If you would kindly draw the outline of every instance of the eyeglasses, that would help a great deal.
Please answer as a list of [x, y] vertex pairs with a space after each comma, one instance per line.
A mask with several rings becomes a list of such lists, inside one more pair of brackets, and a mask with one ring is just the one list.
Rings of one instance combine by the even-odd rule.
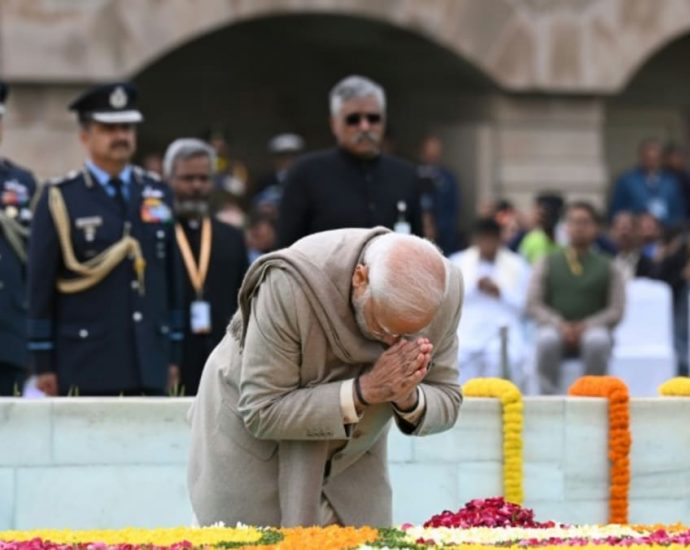
[[176, 175], [174, 178], [188, 183], [190, 183], [196, 180], [203, 182], [201, 183], [205, 183], [210, 180], [210, 176], [206, 174], [185, 174], [181, 175]]
[[382, 119], [382, 115], [378, 113], [351, 113], [344, 118], [345, 122], [349, 126], [359, 126], [364, 118], [369, 124], [373, 125], [381, 123]]

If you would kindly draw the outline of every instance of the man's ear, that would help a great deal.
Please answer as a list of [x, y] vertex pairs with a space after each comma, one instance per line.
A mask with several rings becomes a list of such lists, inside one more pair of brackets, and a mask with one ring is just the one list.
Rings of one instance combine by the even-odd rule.
[[362, 264], [358, 264], [355, 269], [353, 273], [352, 280], [352, 285], [354, 289], [364, 288], [369, 284], [368, 275], [368, 267]]
[[88, 143], [89, 135], [89, 130], [90, 130], [89, 126], [87, 124], [80, 126], [79, 134], [79, 138], [82, 145], [86, 145]]

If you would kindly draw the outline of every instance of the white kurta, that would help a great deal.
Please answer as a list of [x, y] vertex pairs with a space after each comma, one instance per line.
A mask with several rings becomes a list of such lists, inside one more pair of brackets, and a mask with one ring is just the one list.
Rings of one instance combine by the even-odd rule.
[[[462, 317], [458, 330], [459, 342], [459, 352], [460, 382], [479, 376], [502, 376], [500, 329], [505, 326], [508, 330], [508, 356], [511, 379], [519, 381], [522, 377], [521, 367], [526, 355], [524, 332], [524, 314], [531, 269], [521, 256], [507, 249], [500, 249], [494, 262], [482, 260], [476, 247], [472, 247], [450, 256], [449, 260], [459, 267], [465, 280], [465, 299]], [[483, 277], [489, 277], [500, 288], [500, 296], [496, 298], [481, 291], [478, 286], [478, 281]]]

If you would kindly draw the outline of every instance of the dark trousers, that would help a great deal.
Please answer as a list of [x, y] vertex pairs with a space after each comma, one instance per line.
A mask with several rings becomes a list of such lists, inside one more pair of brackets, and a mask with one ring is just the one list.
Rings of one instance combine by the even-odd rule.
[[19, 396], [22, 394], [24, 382], [27, 376], [26, 369], [12, 364], [0, 362], [0, 396]]

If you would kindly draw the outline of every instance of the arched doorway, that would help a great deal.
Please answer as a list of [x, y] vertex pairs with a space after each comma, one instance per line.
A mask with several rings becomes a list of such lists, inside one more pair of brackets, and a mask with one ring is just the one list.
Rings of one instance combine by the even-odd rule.
[[641, 140], [652, 137], [687, 145], [690, 140], [690, 81], [686, 78], [687, 70], [687, 61], [690, 57], [690, 34], [685, 34], [664, 47], [649, 59], [635, 74], [621, 93], [607, 101], [605, 135], [608, 165], [612, 179], [622, 171], [635, 163], [637, 145]]
[[[141, 91], [141, 106], [147, 119], [141, 133], [141, 152], [162, 151], [171, 140], [179, 136], [202, 135], [210, 126], [227, 128], [231, 153], [248, 163], [251, 176], [260, 176], [267, 163], [266, 142], [274, 133], [293, 130], [304, 136], [310, 150], [332, 145], [328, 122], [328, 91], [343, 76], [354, 73], [366, 75], [381, 83], [387, 91], [390, 134], [398, 153], [411, 158], [415, 156], [418, 142], [426, 132], [447, 130], [482, 116], [476, 105], [495, 87], [489, 79], [469, 63], [420, 35], [372, 19], [327, 15], [288, 15], [268, 17], [231, 25], [184, 44], [150, 65], [135, 77]], [[464, 164], [456, 141], [446, 152], [448, 163], [457, 167]], [[472, 182], [466, 181], [463, 189], [470, 205]]]

